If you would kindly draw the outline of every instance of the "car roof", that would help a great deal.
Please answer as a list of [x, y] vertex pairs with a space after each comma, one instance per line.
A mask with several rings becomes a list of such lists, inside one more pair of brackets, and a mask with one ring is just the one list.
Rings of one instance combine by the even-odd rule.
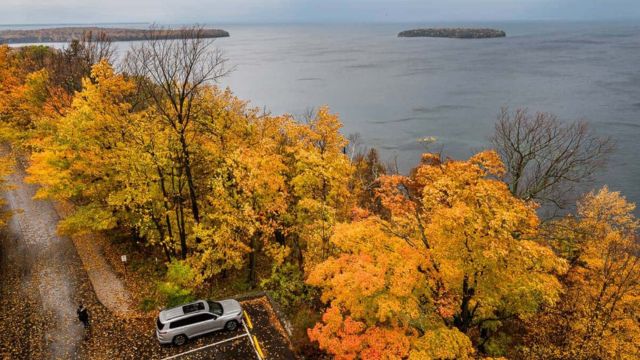
[[209, 307], [207, 302], [202, 300], [198, 301], [163, 310], [160, 312], [159, 317], [160, 321], [164, 323], [188, 315], [196, 313], [207, 312], [209, 311]]

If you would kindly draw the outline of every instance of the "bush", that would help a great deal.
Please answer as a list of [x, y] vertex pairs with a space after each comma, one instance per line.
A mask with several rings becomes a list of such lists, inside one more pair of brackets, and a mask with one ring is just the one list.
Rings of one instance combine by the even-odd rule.
[[298, 308], [301, 304], [309, 302], [314, 299], [314, 288], [305, 284], [303, 274], [295, 264], [285, 262], [282, 266], [273, 266], [271, 276], [261, 282], [261, 287], [269, 292], [273, 299], [282, 306], [283, 310], [289, 313]]
[[140, 309], [146, 312], [148, 312], [154, 310], [156, 307], [157, 303], [155, 299], [148, 298], [144, 298], [141, 302], [139, 306]]
[[166, 273], [165, 281], [158, 283], [158, 291], [164, 298], [166, 306], [170, 307], [193, 301], [195, 299], [192, 293], [193, 289], [189, 286], [192, 284], [195, 277], [195, 273], [191, 267], [183, 261], [173, 260], [168, 266], [167, 275]]

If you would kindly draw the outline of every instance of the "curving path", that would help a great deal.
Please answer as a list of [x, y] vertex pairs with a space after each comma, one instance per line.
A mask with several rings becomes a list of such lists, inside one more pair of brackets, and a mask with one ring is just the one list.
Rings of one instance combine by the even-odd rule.
[[[7, 178], [7, 184], [12, 187], [4, 194], [8, 208], [13, 214], [4, 233], [0, 251], [2, 255], [3, 295], [18, 298], [13, 304], [13, 309], [1, 309], [6, 316], [25, 320], [23, 335], [16, 335], [15, 343], [22, 342], [21, 356], [61, 359], [73, 359], [78, 357], [77, 351], [83, 337], [83, 330], [76, 317], [76, 309], [78, 302], [78, 288], [82, 282], [77, 276], [78, 258], [72, 240], [56, 235], [56, 228], [59, 218], [51, 202], [32, 200], [38, 187], [24, 183], [25, 172], [21, 166], [17, 165], [14, 173]], [[16, 314], [11, 311], [21, 312]]]
[[[116, 274], [104, 255], [104, 242], [107, 240], [100, 234], [73, 235], [72, 240], [76, 248], [99, 301], [103, 305], [113, 313], [121, 317], [125, 317], [136, 316], [131, 306], [132, 301], [130, 296], [122, 281]], [[59, 207], [55, 207], [64, 216], [66, 216], [64, 210]]]

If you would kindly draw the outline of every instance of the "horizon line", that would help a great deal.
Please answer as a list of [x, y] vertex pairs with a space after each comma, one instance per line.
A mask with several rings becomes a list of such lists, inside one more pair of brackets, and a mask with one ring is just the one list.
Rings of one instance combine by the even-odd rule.
[[437, 20], [433, 19], [429, 20], [408, 20], [404, 21], [398, 20], [310, 20], [306, 21], [282, 20], [264, 21], [266, 20], [226, 21], [219, 21], [221, 22], [209, 21], [204, 22], [198, 21], [178, 22], [140, 21], [114, 21], [86, 22], [55, 22], [13, 23], [0, 23], [0, 27], [21, 26], [78, 26], [101, 25], [182, 25], [270, 25], [339, 24], [407, 24], [430, 23], [459, 23], [463, 22], [474, 23], [507, 23], [530, 22], [599, 22], [622, 21], [636, 21], [639, 19], [630, 17], [628, 18], [604, 18], [600, 19], [552, 18], [512, 19], [459, 19]]

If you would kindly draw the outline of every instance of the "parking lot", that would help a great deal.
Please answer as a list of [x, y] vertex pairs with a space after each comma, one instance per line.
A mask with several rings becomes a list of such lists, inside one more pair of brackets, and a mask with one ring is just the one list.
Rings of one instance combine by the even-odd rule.
[[246, 314], [243, 326], [232, 332], [222, 331], [200, 337], [181, 347], [171, 346], [162, 346], [162, 355], [159, 359], [166, 360], [181, 359], [214, 359], [218, 360], [249, 359], [261, 360], [268, 359], [279, 359], [286, 360], [295, 359], [287, 334], [266, 297], [260, 297], [252, 299], [240, 301]]

